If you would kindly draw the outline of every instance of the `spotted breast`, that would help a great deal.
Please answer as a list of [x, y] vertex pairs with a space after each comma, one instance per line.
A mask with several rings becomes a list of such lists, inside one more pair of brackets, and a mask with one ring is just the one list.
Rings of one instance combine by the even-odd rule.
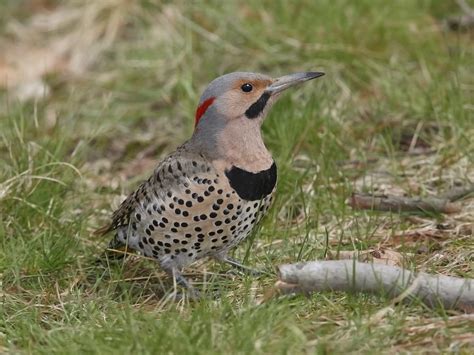
[[136, 192], [124, 201], [113, 217], [113, 229], [117, 229], [116, 239], [121, 243], [146, 255], [158, 259], [164, 268], [181, 268], [203, 257], [224, 255], [233, 247], [246, 238], [268, 209], [271, 203], [277, 177], [275, 162], [270, 168], [259, 173], [251, 173], [236, 167], [219, 173], [210, 161], [199, 155], [186, 153], [179, 150], [174, 154], [168, 157], [156, 168], [153, 175], [138, 188]]

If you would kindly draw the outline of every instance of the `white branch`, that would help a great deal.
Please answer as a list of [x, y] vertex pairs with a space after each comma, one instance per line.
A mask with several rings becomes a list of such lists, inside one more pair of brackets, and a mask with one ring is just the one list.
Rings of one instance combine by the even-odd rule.
[[431, 275], [424, 273], [417, 274], [406, 269], [387, 265], [362, 263], [351, 260], [340, 260], [336, 261], [318, 261], [283, 265], [279, 266], [279, 280], [275, 285], [281, 293], [304, 293], [333, 290], [334, 291], [361, 292], [387, 295], [392, 298], [418, 298], [430, 307], [435, 307], [441, 305], [448, 309], [453, 308], [466, 309], [470, 310], [474, 309], [474, 279], [465, 279], [440, 275]]

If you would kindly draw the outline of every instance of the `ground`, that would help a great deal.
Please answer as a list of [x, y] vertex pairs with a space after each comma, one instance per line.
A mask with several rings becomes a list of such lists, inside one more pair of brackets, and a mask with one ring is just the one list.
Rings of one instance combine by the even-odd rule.
[[[474, 277], [474, 196], [460, 200], [461, 211], [453, 214], [409, 214], [354, 210], [346, 204], [352, 192], [389, 193], [401, 196], [437, 196], [454, 187], [474, 182], [474, 50], [472, 29], [452, 30], [445, 26], [445, 19], [462, 12], [454, 1], [248, 1], [138, 1], [114, 0], [98, 2], [39, 0], [29, 2], [8, 0], [0, 4], [0, 227], [3, 316], [0, 322], [0, 351], [10, 353], [229, 353], [472, 352], [474, 345], [474, 317], [460, 310], [430, 309], [416, 301], [396, 303], [382, 296], [330, 292], [305, 296], [268, 298], [277, 277], [271, 272], [282, 263], [328, 258], [375, 249], [390, 254], [389, 262], [415, 270], [461, 277]], [[134, 255], [121, 262], [104, 266], [95, 263], [108, 241], [91, 233], [106, 222], [113, 208], [147, 176], [158, 161], [192, 134], [195, 105], [205, 85], [217, 76], [235, 70], [261, 72], [276, 76], [298, 71], [324, 71], [326, 76], [288, 93], [274, 107], [263, 128], [265, 140], [279, 167], [278, 197], [268, 216], [250, 240], [236, 249], [234, 257], [271, 274], [259, 278], [230, 274], [227, 267], [211, 262], [197, 263], [186, 272], [209, 296], [197, 302], [175, 302], [166, 297], [173, 284], [153, 262]]]

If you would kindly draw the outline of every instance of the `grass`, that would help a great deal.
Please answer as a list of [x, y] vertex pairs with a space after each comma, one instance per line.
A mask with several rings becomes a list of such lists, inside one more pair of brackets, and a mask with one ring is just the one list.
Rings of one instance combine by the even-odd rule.
[[[327, 252], [383, 247], [404, 254], [409, 268], [442, 274], [474, 278], [473, 242], [474, 206], [472, 197], [462, 201], [463, 211], [455, 215], [414, 216], [353, 211], [344, 202], [353, 190], [428, 196], [474, 181], [473, 32], [449, 32], [442, 27], [442, 19], [459, 12], [456, 3], [424, 0], [387, 3], [383, 1], [251, 1], [246, 4], [230, 1], [127, 2], [119, 0], [96, 7], [75, 1], [59, 6], [69, 10], [88, 6], [102, 47], [94, 63], [78, 76], [56, 69], [43, 77], [51, 92], [44, 100], [17, 101], [14, 89], [0, 91], [0, 221], [2, 289], [1, 351], [9, 353], [234, 353], [471, 352], [474, 344], [472, 316], [442, 309], [431, 310], [416, 302], [395, 305], [383, 297], [328, 293], [258, 302], [276, 280], [271, 276], [256, 279], [225, 274], [227, 268], [210, 262], [200, 263], [189, 270], [198, 285], [217, 290], [220, 296], [195, 303], [174, 303], [162, 297], [162, 283], [169, 288], [170, 283], [152, 261], [132, 256], [124, 263], [99, 269], [94, 262], [108, 241], [92, 236], [91, 232], [108, 218], [112, 209], [151, 171], [155, 163], [192, 134], [193, 114], [198, 97], [207, 83], [220, 74], [236, 70], [257, 71], [276, 76], [300, 70], [322, 70], [328, 75], [284, 96], [273, 109], [262, 130], [279, 167], [278, 194], [274, 206], [252, 240], [239, 247], [234, 254], [251, 266], [270, 270], [281, 263], [324, 258]], [[27, 23], [34, 11], [55, 10], [60, 1], [39, 1], [27, 6], [25, 2], [7, 1], [0, 4], [3, 16], [0, 37], [14, 39], [8, 20]], [[76, 29], [72, 26], [41, 34], [34, 41], [46, 41]], [[398, 237], [411, 231], [419, 231], [417, 237]]]

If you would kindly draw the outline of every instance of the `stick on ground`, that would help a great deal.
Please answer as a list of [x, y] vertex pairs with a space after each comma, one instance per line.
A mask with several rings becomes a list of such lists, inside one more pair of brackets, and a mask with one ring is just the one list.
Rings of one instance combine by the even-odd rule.
[[415, 273], [403, 268], [379, 264], [360, 263], [353, 260], [340, 260], [336, 261], [317, 261], [293, 264], [279, 265], [279, 279], [275, 286], [280, 293], [306, 293], [322, 291], [331, 291], [360, 292], [387, 295], [392, 298], [398, 298], [409, 299], [418, 298], [430, 307], [443, 306], [447, 309], [455, 308], [465, 310], [474, 310], [474, 279], [465, 279], [440, 275], [431, 275], [424, 273]]
[[454, 16], [447, 19], [445, 23], [450, 30], [457, 31], [461, 30], [462, 31], [468, 30], [474, 28], [474, 11], [468, 4], [465, 0], [457, 0], [457, 2], [462, 11], [462, 15], [458, 16]]
[[471, 185], [453, 188], [442, 194], [440, 198], [448, 200], [452, 202], [463, 198], [469, 195], [474, 194], [474, 184], [471, 184]]
[[389, 195], [376, 195], [353, 193], [349, 199], [348, 204], [355, 209], [384, 211], [403, 212], [407, 212], [448, 213], [446, 214], [459, 212], [461, 208], [458, 204], [450, 202], [448, 199], [436, 198], [413, 198]]

